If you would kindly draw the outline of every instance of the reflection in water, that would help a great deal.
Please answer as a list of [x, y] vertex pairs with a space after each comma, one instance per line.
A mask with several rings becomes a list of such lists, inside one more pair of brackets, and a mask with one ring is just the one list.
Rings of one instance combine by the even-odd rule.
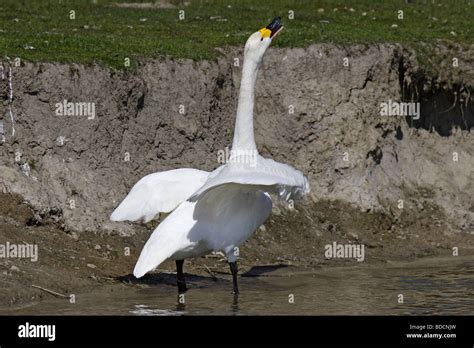
[[179, 293], [177, 297], [177, 300], [176, 311], [180, 312], [184, 312], [185, 310], [185, 300], [186, 302], [185, 294], [183, 293]]
[[135, 315], [146, 316], [177, 316], [185, 314], [183, 312], [159, 309], [154, 309], [146, 307], [148, 306], [142, 305], [136, 305], [134, 311], [133, 309], [130, 313]]
[[237, 294], [233, 294], [233, 299], [231, 307], [231, 313], [235, 314], [235, 315], [239, 313], [239, 295]]
[[[161, 281], [151, 284], [130, 285], [116, 284], [91, 293], [76, 295], [76, 305], [71, 305], [66, 301], [54, 299], [16, 310], [0, 310], [0, 314], [123, 314], [146, 315], [191, 315], [195, 314], [228, 315], [256, 315], [287, 314], [291, 315], [378, 314], [385, 315], [408, 314], [474, 314], [474, 258], [466, 259], [449, 259], [425, 260], [413, 263], [371, 266], [359, 265], [343, 268], [325, 268], [311, 272], [291, 267], [240, 278], [241, 291], [238, 297], [230, 292], [232, 282], [230, 276], [222, 276], [216, 281], [203, 277], [194, 277], [189, 284], [189, 291], [176, 298], [176, 285]], [[288, 298], [289, 294], [294, 294], [295, 303], [289, 303]], [[403, 295], [404, 303], [398, 303], [399, 294]]]

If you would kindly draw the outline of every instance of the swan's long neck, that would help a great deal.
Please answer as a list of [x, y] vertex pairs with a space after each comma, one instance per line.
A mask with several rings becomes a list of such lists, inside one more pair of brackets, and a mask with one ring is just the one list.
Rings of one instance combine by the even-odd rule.
[[254, 101], [255, 87], [258, 70], [259, 65], [250, 59], [244, 59], [237, 111], [236, 120], [232, 149], [234, 151], [257, 151], [254, 136], [253, 117]]

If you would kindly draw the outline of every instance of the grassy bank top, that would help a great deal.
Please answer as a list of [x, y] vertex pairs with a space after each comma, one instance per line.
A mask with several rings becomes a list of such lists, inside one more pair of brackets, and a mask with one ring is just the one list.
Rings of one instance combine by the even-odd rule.
[[282, 47], [302, 47], [319, 42], [342, 44], [363, 43], [396, 42], [415, 45], [421, 42], [432, 43], [439, 39], [465, 44], [473, 43], [474, 33], [472, 18], [474, 11], [474, 1], [460, 0], [389, 0], [385, 1], [367, 0], [300, 0], [296, 1], [284, 0], [224, 0], [190, 1], [121, 0], [1, 0], [0, 5], [0, 52], [2, 57], [18, 57], [32, 61], [50, 61], [87, 63], [96, 62], [123, 69], [126, 57], [131, 58], [131, 65], [138, 58], [168, 55], [176, 58], [213, 59], [218, 55], [217, 47], [243, 45], [249, 35], [267, 24], [276, 15], [282, 16], [285, 32], [275, 40], [274, 45]]

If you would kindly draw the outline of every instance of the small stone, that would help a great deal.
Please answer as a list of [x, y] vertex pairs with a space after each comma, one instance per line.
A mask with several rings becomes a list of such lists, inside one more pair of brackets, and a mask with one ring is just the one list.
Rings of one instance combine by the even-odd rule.
[[98, 267], [93, 264], [87, 264], [87, 267], [94, 269]]
[[10, 269], [10, 271], [12, 271], [17, 272], [21, 270], [16, 266], [12, 265]]
[[359, 238], [358, 234], [353, 232], [349, 232], [349, 234], [348, 232], [349, 236], [357, 240]]
[[75, 240], [79, 240], [77, 239], [79, 238], [77, 233], [75, 232], [71, 232], [67, 234], [69, 235], [69, 236]]

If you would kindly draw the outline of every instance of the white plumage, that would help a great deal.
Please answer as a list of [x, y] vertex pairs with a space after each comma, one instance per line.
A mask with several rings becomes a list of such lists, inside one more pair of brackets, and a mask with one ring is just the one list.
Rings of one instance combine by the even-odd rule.
[[218, 168], [218, 172], [209, 176], [208, 180], [196, 192], [191, 195], [190, 200], [194, 201], [210, 190], [221, 185], [228, 183], [235, 183], [243, 185], [252, 185], [259, 186], [261, 190], [271, 193], [276, 193], [286, 200], [293, 198], [299, 199], [305, 194], [309, 192], [309, 185], [307, 180], [303, 173], [286, 164], [279, 163], [271, 159], [266, 159], [257, 154], [255, 163], [250, 164], [237, 162], [231, 162], [220, 168]]
[[172, 211], [205, 183], [209, 175], [209, 172], [188, 168], [179, 169], [149, 174], [138, 181], [133, 187], [128, 195], [115, 210], [110, 217], [111, 221], [136, 221], [142, 219], [146, 222], [151, 221], [159, 212], [168, 213]]
[[[158, 212], [171, 212], [153, 232], [143, 249], [134, 270], [134, 276], [140, 277], [158, 266], [167, 259], [181, 260], [204, 255], [212, 251], [223, 251], [229, 262], [234, 263], [237, 258], [237, 249], [270, 215], [272, 208], [271, 194], [276, 194], [285, 199], [297, 199], [309, 192], [309, 184], [304, 174], [288, 165], [258, 156], [254, 139], [253, 117], [254, 92], [257, 73], [263, 56], [275, 33], [281, 29], [280, 19], [275, 19], [269, 26], [251, 35], [246, 44], [244, 61], [232, 150], [234, 155], [229, 162], [210, 173], [194, 169], [178, 169], [148, 175], [139, 181], [111, 216], [112, 221], [135, 221], [142, 218], [149, 222]], [[245, 155], [255, 154], [252, 161], [240, 161]], [[236, 277], [233, 289], [236, 290]]]
[[235, 248], [245, 241], [266, 219], [271, 212], [272, 206], [271, 200], [267, 194], [251, 189], [246, 190], [238, 185], [230, 184], [215, 190], [206, 199], [195, 202], [185, 201], [157, 227], [144, 247], [134, 270], [134, 275], [139, 278], [167, 259], [180, 260], [205, 255], [212, 251], [223, 251], [227, 257], [229, 262], [235, 262], [237, 253]]

